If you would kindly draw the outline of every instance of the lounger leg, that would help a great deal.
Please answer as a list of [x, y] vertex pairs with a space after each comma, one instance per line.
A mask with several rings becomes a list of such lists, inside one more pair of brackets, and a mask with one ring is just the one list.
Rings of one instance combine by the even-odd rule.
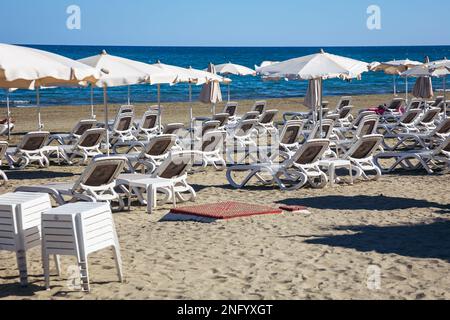
[[50, 272], [49, 261], [49, 257], [46, 253], [44, 249], [43, 251], [43, 255], [42, 255], [44, 274], [45, 282], [45, 286], [47, 290], [50, 290]]
[[28, 286], [28, 280], [27, 265], [26, 252], [23, 250], [18, 250], [16, 253], [16, 257], [18, 266], [20, 279], [20, 283], [22, 287]]
[[153, 187], [153, 185], [149, 185], [147, 191], [147, 212], [148, 214], [152, 214], [153, 212], [153, 207], [155, 207], [155, 209], [157, 205], [155, 199], [156, 201], [156, 193]]
[[329, 170], [329, 177], [330, 181], [330, 185], [333, 189], [335, 182], [335, 171], [336, 169], [334, 164], [331, 164]]
[[88, 265], [87, 257], [85, 257], [81, 258], [85, 261], [79, 261], [78, 263], [80, 271], [80, 276], [82, 291], [87, 292], [91, 291], [90, 290], [89, 278]]
[[61, 276], [62, 272], [61, 274], [61, 267], [60, 256], [58, 255], [54, 255], [54, 257], [57, 273], [58, 276]]

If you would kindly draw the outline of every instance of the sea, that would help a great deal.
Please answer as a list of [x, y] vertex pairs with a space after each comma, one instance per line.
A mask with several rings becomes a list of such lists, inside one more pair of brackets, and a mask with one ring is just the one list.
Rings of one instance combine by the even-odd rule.
[[[327, 52], [360, 60], [370, 63], [374, 61], [380, 62], [393, 60], [408, 59], [422, 62], [427, 55], [431, 60], [439, 60], [450, 56], [450, 46], [370, 47], [214, 47], [149, 47], [127, 46], [67, 46], [27, 45], [31, 47], [52, 52], [74, 59], [79, 59], [99, 54], [104, 50], [111, 54], [148, 63], [161, 62], [178, 66], [205, 69], [209, 63], [218, 64], [230, 62], [246, 66], [252, 68], [264, 61], [280, 61], [316, 53], [323, 49]], [[307, 81], [295, 81], [265, 82], [259, 77], [248, 76], [244, 77], [230, 76], [233, 81], [230, 88], [232, 100], [303, 97], [307, 89]], [[393, 92], [393, 77], [382, 73], [368, 72], [363, 74], [362, 80], [344, 81], [337, 79], [324, 81], [324, 94], [333, 96], [365, 94], [388, 94]], [[41, 105], [50, 107], [60, 105], [90, 105], [90, 89], [82, 88], [50, 88], [41, 91]], [[184, 83], [174, 86], [162, 86], [162, 102], [183, 102], [188, 101], [188, 87]], [[156, 88], [149, 85], [134, 85], [130, 89], [132, 103], [152, 103], [156, 101]], [[10, 94], [10, 99], [13, 107], [30, 107], [36, 104], [35, 92], [28, 90], [18, 90]], [[109, 102], [115, 104], [123, 104], [127, 102], [128, 96], [128, 88], [124, 87], [108, 88]], [[405, 93], [405, 80], [401, 78], [396, 78], [398, 93]], [[95, 104], [102, 104], [102, 90], [96, 89], [94, 93], [94, 100]], [[442, 80], [436, 79], [433, 84], [436, 90], [442, 89], [443, 85]], [[0, 91], [0, 106], [5, 107], [6, 95]], [[201, 87], [195, 87], [193, 93], [194, 99], [198, 98]], [[226, 97], [228, 88], [222, 87], [224, 98]]]

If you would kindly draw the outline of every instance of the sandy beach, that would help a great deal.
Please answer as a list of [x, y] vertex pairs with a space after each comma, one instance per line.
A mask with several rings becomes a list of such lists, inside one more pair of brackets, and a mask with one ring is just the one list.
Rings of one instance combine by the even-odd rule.
[[[450, 232], [450, 186], [448, 174], [427, 175], [425, 171], [394, 173], [372, 182], [358, 181], [352, 186], [344, 184], [319, 190], [307, 188], [291, 192], [283, 192], [273, 188], [251, 187], [244, 190], [233, 190], [228, 184], [224, 172], [210, 170], [188, 177], [198, 194], [197, 205], [231, 200], [266, 205], [276, 208], [283, 204], [308, 206], [311, 214], [291, 214], [245, 218], [207, 224], [191, 222], [160, 222], [170, 209], [169, 205], [161, 207], [151, 216], [145, 213], [145, 208], [134, 206], [131, 212], [114, 213], [122, 251], [125, 283], [118, 283], [112, 253], [108, 250], [93, 254], [89, 261], [92, 292], [87, 294], [71, 290], [67, 287], [68, 269], [75, 261], [63, 256], [63, 277], [52, 276], [50, 292], [45, 290], [39, 247], [28, 252], [30, 284], [28, 288], [20, 288], [15, 255], [0, 250], [0, 299], [275, 299], [450, 299]], [[23, 171], [6, 171], [11, 180], [6, 187], [0, 187], [0, 194], [12, 191], [20, 185], [41, 184], [51, 181], [73, 181], [82, 171], [84, 167], [52, 166], [46, 169], [29, 168]], [[69, 131], [78, 120], [88, 117], [90, 106], [66, 106], [62, 107], [42, 108], [45, 129], [54, 132]], [[36, 110], [31, 108], [12, 110], [17, 125], [11, 144], [17, 143], [25, 132], [36, 128]], [[189, 110], [186, 103], [164, 104], [163, 122], [186, 122]], [[305, 110], [301, 99], [269, 100], [269, 108], [282, 111]], [[371, 107], [388, 101], [391, 96], [358, 96], [352, 101], [357, 109]], [[195, 103], [195, 115], [206, 115], [210, 113], [210, 106]], [[375, 288], [371, 285], [372, 270], [379, 270], [381, 277], [380, 286]], [[239, 110], [241, 114], [250, 109], [253, 101], [241, 101]], [[103, 106], [96, 106], [98, 120], [103, 120]], [[137, 105], [137, 115], [141, 116], [147, 105]], [[338, 98], [329, 96], [330, 106], [335, 107]], [[110, 115], [115, 115], [116, 105], [110, 108]]]

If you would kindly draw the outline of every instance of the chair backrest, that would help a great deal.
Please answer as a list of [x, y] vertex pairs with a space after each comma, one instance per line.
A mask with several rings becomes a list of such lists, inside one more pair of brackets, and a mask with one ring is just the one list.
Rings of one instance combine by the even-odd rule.
[[18, 149], [28, 151], [35, 151], [40, 149], [43, 148], [49, 137], [50, 133], [41, 131], [42, 132], [31, 132], [26, 134], [23, 138], [18, 147]]
[[417, 121], [420, 116], [422, 112], [422, 110], [420, 109], [410, 109], [408, 112], [403, 115], [400, 121], [403, 124], [407, 124], [405, 125], [412, 124]]
[[203, 123], [202, 128], [201, 136], [203, 137], [205, 134], [211, 131], [214, 131], [218, 129], [220, 125], [220, 121], [210, 120], [212, 121], [207, 121]]
[[77, 124], [73, 129], [71, 133], [73, 135], [81, 136], [88, 130], [92, 129], [96, 126], [97, 122], [96, 120], [82, 120], [77, 123]]
[[4, 156], [6, 152], [9, 145], [8, 142], [4, 141], [0, 141], [0, 163], [2, 158], [3, 159]]
[[113, 129], [114, 131], [121, 132], [125, 132], [131, 130], [133, 123], [133, 114], [131, 113], [122, 113], [120, 114], [119, 114], [114, 124]]
[[94, 158], [92, 162], [88, 166], [75, 184], [74, 187], [75, 190], [81, 186], [96, 187], [108, 186], [114, 182], [122, 171], [127, 161], [125, 157], [112, 156], [110, 157], [102, 157]]
[[260, 124], [269, 124], [273, 123], [279, 111], [277, 110], [266, 110], [268, 111], [264, 111], [264, 112], [260, 117], [260, 121], [259, 119]]
[[148, 130], [156, 128], [158, 124], [157, 125], [158, 119], [158, 113], [153, 111], [149, 111], [151, 110], [145, 112], [142, 119], [140, 124], [140, 128], [143, 129]]
[[78, 144], [78, 146], [86, 148], [91, 148], [99, 145], [103, 141], [106, 134], [106, 130], [102, 128], [97, 128], [95, 129], [90, 129], [85, 132], [80, 138]]
[[201, 151], [206, 152], [211, 152], [215, 151], [223, 146], [223, 144], [225, 137], [225, 133], [221, 131], [210, 131], [203, 136], [202, 141]]
[[365, 159], [371, 157], [374, 153], [379, 147], [383, 140], [383, 136], [378, 134], [374, 134], [370, 135], [367, 135], [359, 138], [357, 142], [352, 146], [344, 157], [344, 158]]
[[291, 145], [297, 143], [302, 133], [302, 131], [306, 123], [300, 120], [291, 120], [286, 123], [282, 130], [280, 137], [280, 143], [286, 145]]
[[165, 179], [175, 179], [183, 176], [189, 171], [192, 166], [194, 156], [194, 152], [177, 152], [179, 153], [174, 153], [169, 156], [158, 168], [153, 175], [153, 176]]
[[292, 158], [290, 161], [292, 161], [292, 165], [293, 163], [301, 165], [313, 164], [320, 160], [330, 145], [330, 141], [326, 139], [313, 139], [304, 143], [301, 147]]
[[334, 126], [334, 121], [330, 119], [326, 119], [322, 120], [322, 136], [321, 138], [320, 121], [316, 123], [316, 124], [313, 128], [308, 138], [308, 140], [327, 139], [331, 136], [333, 130], [332, 130]]
[[405, 99], [401, 98], [395, 98], [389, 103], [388, 108], [390, 110], [398, 110], [402, 107], [405, 102]]
[[218, 121], [220, 122], [219, 127], [224, 127], [228, 122], [230, 115], [227, 113], [218, 113], [220, 114], [215, 114], [212, 118], [212, 120]]
[[439, 115], [441, 111], [439, 108], [431, 108], [427, 110], [420, 121], [425, 124], [434, 123], [434, 122], [437, 118]]
[[171, 123], [173, 124], [168, 124], [164, 127], [163, 134], [169, 135], [167, 134], [179, 135], [180, 131], [184, 129], [184, 124], [180, 123]]
[[235, 130], [235, 136], [241, 137], [242, 136], [246, 136], [250, 134], [250, 133], [255, 127], [258, 123], [258, 121], [256, 120], [244, 120], [242, 121], [241, 121]]
[[360, 123], [366, 116], [370, 116], [377, 115], [377, 113], [373, 111], [364, 111], [360, 112], [353, 122], [352, 125], [352, 127], [358, 127]]
[[266, 109], [267, 105], [267, 102], [265, 101], [257, 101], [252, 108], [251, 112], [252, 111], [255, 111], [259, 113], [260, 115], [263, 114]]
[[347, 118], [350, 114], [353, 108], [353, 106], [344, 106], [346, 107], [342, 107], [339, 112], [339, 119], [343, 119]]
[[143, 151], [143, 156], [147, 155], [150, 156], [161, 156], [167, 154], [172, 148], [175, 144], [177, 140], [177, 135], [164, 134], [163, 135], [157, 136], [152, 138], [147, 144]]
[[242, 118], [241, 121], [257, 119], [261, 116], [260, 115], [258, 112], [254, 111], [250, 111], [250, 112], [245, 113]]
[[224, 108], [223, 113], [227, 113], [230, 117], [232, 117], [236, 116], [238, 105], [238, 103], [236, 102], [228, 102]]
[[445, 119], [439, 124], [435, 130], [436, 133], [439, 134], [446, 134], [450, 133], [450, 118], [446, 118], [448, 119]]
[[336, 110], [339, 110], [344, 107], [349, 106], [351, 105], [352, 101], [352, 97], [350, 96], [344, 96], [342, 97], [341, 97], [337, 105]]
[[357, 129], [356, 128], [355, 136], [358, 137], [375, 134], [378, 127], [379, 120], [379, 116], [377, 115], [371, 115], [364, 117], [361, 121]]

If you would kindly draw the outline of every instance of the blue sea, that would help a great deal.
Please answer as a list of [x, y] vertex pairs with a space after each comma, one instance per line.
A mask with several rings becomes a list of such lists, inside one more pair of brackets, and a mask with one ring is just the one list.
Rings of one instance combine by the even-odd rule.
[[[319, 52], [321, 48], [307, 47], [283, 47], [279, 48], [267, 47], [129, 47], [87, 46], [29, 46], [56, 53], [74, 59], [78, 59], [98, 54], [104, 49], [110, 54], [150, 63], [160, 61], [167, 64], [203, 69], [207, 67], [209, 62], [216, 64], [231, 62], [253, 68], [264, 60], [279, 61]], [[327, 52], [368, 62], [407, 59], [422, 61], [428, 55], [432, 61], [450, 57], [450, 46], [415, 46], [413, 47], [338, 47], [322, 48]], [[259, 77], [232, 77], [233, 82], [231, 87], [233, 100], [301, 97], [305, 94], [308, 82], [300, 81], [263, 82]], [[384, 74], [371, 72], [363, 74], [363, 80], [348, 82], [338, 80], [327, 80], [324, 85], [324, 91], [326, 95], [382, 94], [393, 92], [393, 78]], [[45, 106], [60, 105], [90, 105], [90, 90], [81, 88], [56, 88], [41, 90], [41, 104]], [[150, 103], [156, 101], [156, 88], [148, 85], [131, 86], [131, 103]], [[188, 100], [188, 91], [186, 85], [181, 84], [176, 86], [162, 86], [162, 100], [170, 102], [180, 102]], [[11, 94], [11, 99], [15, 106], [30, 106], [35, 104], [35, 91], [19, 90]], [[117, 104], [126, 103], [128, 88], [109, 88], [109, 102]], [[102, 104], [102, 94], [100, 90], [95, 90], [95, 103]], [[404, 79], [398, 79], [398, 91], [405, 93]], [[438, 80], [434, 82], [436, 90], [442, 88], [442, 80]], [[201, 88], [197, 86], [194, 90], [194, 97], [198, 97]], [[1, 105], [5, 104], [5, 96], [0, 96]], [[222, 88], [225, 98], [227, 88]]]

